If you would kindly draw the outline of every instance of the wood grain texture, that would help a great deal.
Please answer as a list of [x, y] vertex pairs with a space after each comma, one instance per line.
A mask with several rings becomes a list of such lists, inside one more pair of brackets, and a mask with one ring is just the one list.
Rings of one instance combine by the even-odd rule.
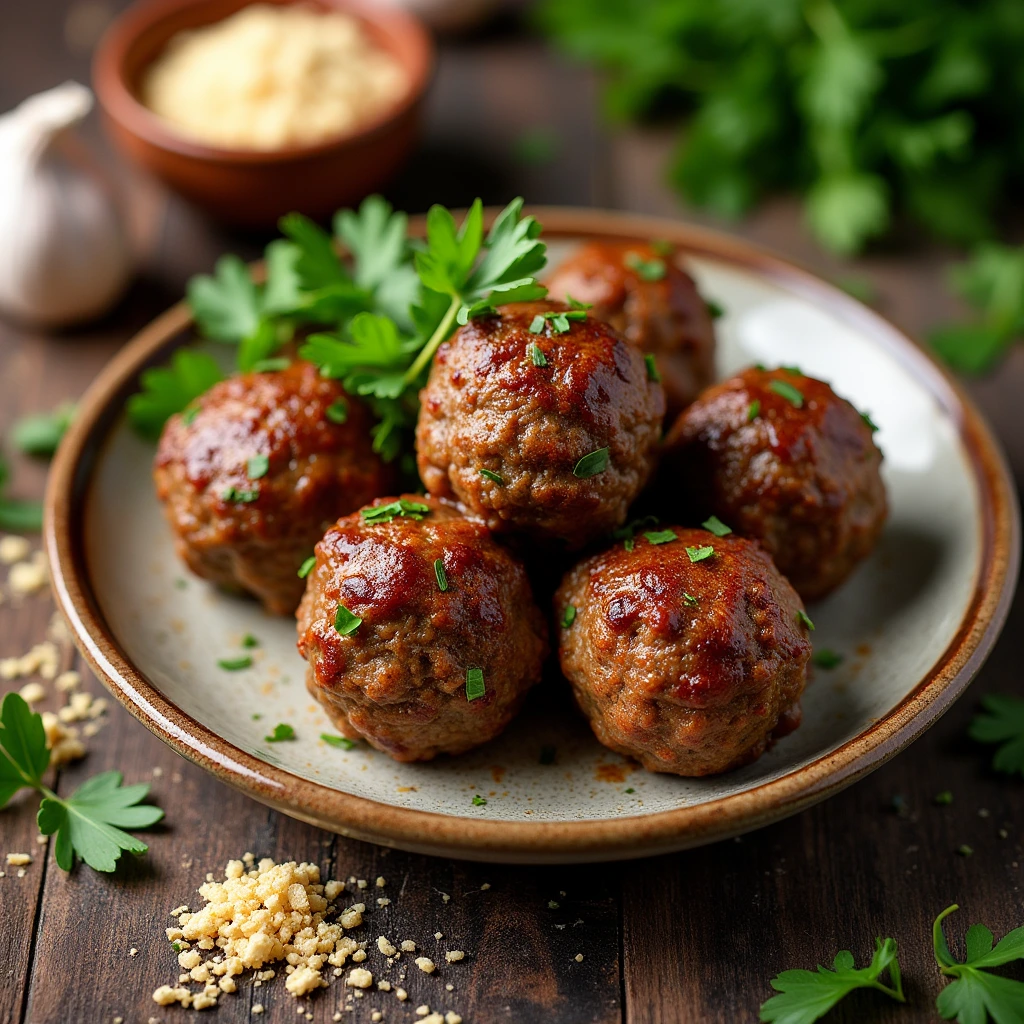
[[[81, 868], [66, 876], [35, 844], [34, 801], [20, 800], [0, 817], [3, 852], [26, 850], [36, 857], [24, 879], [0, 878], [0, 1023], [85, 1024], [184, 1020], [186, 1012], [152, 1004], [152, 989], [177, 977], [176, 961], [163, 936], [171, 907], [194, 900], [197, 885], [242, 853], [318, 861], [327, 875], [368, 879], [373, 907], [361, 937], [413, 938], [427, 954], [460, 947], [468, 958], [429, 977], [408, 964], [387, 974], [410, 992], [406, 1004], [382, 993], [351, 1000], [343, 1019], [363, 1023], [379, 1008], [387, 1021], [416, 1021], [415, 1006], [457, 1010], [468, 1023], [516, 1022], [661, 1024], [752, 1021], [776, 971], [828, 960], [842, 947], [864, 961], [877, 933], [899, 940], [910, 1004], [900, 1008], [876, 994], [856, 995], [828, 1020], [848, 1024], [931, 1021], [940, 980], [931, 959], [929, 929], [933, 915], [954, 900], [965, 908], [950, 924], [958, 937], [972, 921], [983, 920], [999, 934], [1024, 920], [1022, 786], [989, 771], [988, 752], [964, 739], [978, 693], [1024, 691], [1019, 668], [1024, 604], [1018, 600], [1002, 640], [969, 695], [920, 742], [861, 784], [797, 818], [729, 843], [647, 862], [580, 868], [507, 868], [429, 859], [340, 839], [267, 810], [223, 786], [178, 757], [116, 706], [85, 761], [62, 774], [57, 786], [66, 794], [91, 773], [115, 767], [130, 781], [150, 780], [167, 822], [146, 834], [151, 851], [108, 878]], [[395, 204], [416, 211], [436, 201], [465, 206], [476, 194], [496, 204], [522, 193], [530, 202], [612, 206], [715, 222], [682, 207], [663, 179], [672, 140], [664, 131], [605, 131], [596, 117], [597, 83], [502, 24], [476, 38], [446, 45], [428, 109], [425, 140], [413, 164], [388, 191]], [[185, 281], [227, 249], [253, 257], [265, 239], [226, 234], [182, 203], [115, 164], [92, 124], [92, 139], [120, 176], [140, 251], [140, 278], [119, 311], [90, 330], [55, 338], [0, 325], [0, 436], [17, 416], [79, 393], [113, 350], [137, 328], [180, 296]], [[89, 53], [64, 42], [72, 0], [6, 6], [0, 17], [0, 108], [72, 75], [85, 80]], [[914, 334], [959, 311], [941, 284], [946, 252], [903, 245], [867, 255], [851, 269], [876, 285], [879, 309]], [[814, 247], [791, 200], [770, 201], [736, 231], [836, 279], [852, 272]], [[1024, 350], [1017, 351], [1000, 374], [972, 385], [1024, 480]], [[279, 982], [255, 989], [248, 980], [207, 1019], [223, 1022], [304, 1020]], [[40, 598], [0, 607], [0, 657], [23, 652], [45, 632], [50, 602]], [[551, 159], [527, 164], [517, 157], [516, 139], [539, 127], [555, 139]], [[320, 1024], [345, 1004], [345, 989], [333, 978], [332, 986], [301, 1005]], [[43, 467], [18, 459], [14, 486], [24, 495], [41, 493]], [[951, 806], [934, 805], [934, 795], [947, 788], [955, 795]], [[392, 905], [376, 908], [378, 874]], [[892, 809], [896, 794], [905, 801], [906, 817]], [[262, 1018], [249, 1014], [257, 1000], [267, 1008]]]

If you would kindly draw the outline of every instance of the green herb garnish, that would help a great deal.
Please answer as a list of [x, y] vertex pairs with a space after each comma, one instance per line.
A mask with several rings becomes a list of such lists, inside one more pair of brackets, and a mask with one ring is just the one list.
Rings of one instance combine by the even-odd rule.
[[438, 588], [441, 592], [447, 592], [449, 585], [442, 558], [439, 558], [434, 561], [434, 568], [436, 580]]
[[528, 347], [529, 354], [532, 364], [537, 367], [545, 367], [548, 363], [546, 356], [536, 343], [531, 343]]
[[578, 478], [589, 478], [604, 472], [608, 467], [610, 456], [610, 447], [605, 447], [594, 451], [581, 458], [574, 467], [573, 474]]
[[504, 485], [504, 480], [501, 474], [486, 468], [482, 468], [478, 470], [479, 474], [499, 486]]
[[714, 549], [712, 545], [706, 546], [687, 546], [686, 551], [691, 563], [696, 563], [709, 558], [714, 554]]
[[630, 251], [626, 253], [623, 260], [625, 266], [632, 270], [644, 281], [653, 282], [663, 279], [667, 271], [665, 261], [659, 258], [645, 259], [640, 253]]
[[262, 453], [258, 453], [249, 458], [247, 464], [247, 476], [253, 480], [261, 478], [265, 476], [269, 469], [269, 459], [267, 455]]
[[339, 602], [336, 611], [334, 621], [334, 627], [337, 633], [342, 636], [348, 636], [356, 632], [364, 620], [361, 617], [357, 616], [346, 607]]
[[716, 320], [719, 319], [725, 315], [725, 308], [714, 300], [706, 299], [705, 302], [706, 307], [712, 319]]
[[22, 418], [15, 422], [12, 433], [12, 438], [15, 445], [22, 453], [37, 457], [49, 457], [53, 455], [60, 441], [75, 415], [75, 404], [65, 402], [49, 413], [34, 414]]
[[393, 502], [371, 507], [360, 512], [366, 522], [389, 522], [398, 517], [405, 517], [416, 520], [421, 520], [431, 511], [428, 504], [400, 499]]
[[473, 806], [484, 806], [487, 804], [487, 800], [478, 794], [473, 796], [472, 801], [471, 800]]
[[653, 382], [661, 382], [662, 378], [657, 368], [655, 357], [652, 353], [647, 353], [644, 357], [646, 366], [648, 379]]
[[[773, 1024], [810, 1024], [820, 1018], [852, 991], [862, 988], [875, 989], [900, 1002], [905, 1002], [895, 940], [876, 938], [875, 950], [869, 965], [861, 969], [855, 969], [853, 955], [845, 950], [837, 953], [831, 970], [819, 965], [816, 971], [798, 969], [783, 971], [769, 982], [778, 993], [761, 1005], [759, 1020]], [[889, 984], [884, 984], [880, 979], [888, 970]]]
[[970, 724], [968, 734], [974, 740], [988, 744], [999, 744], [992, 761], [992, 768], [1002, 773], [1024, 775], [1024, 698], [1000, 694], [988, 694], [980, 700], [984, 711], [975, 715]]
[[672, 542], [678, 539], [677, 535], [671, 528], [659, 531], [645, 531], [644, 536], [651, 545], [659, 545]]
[[481, 668], [468, 668], [466, 674], [466, 694], [468, 702], [483, 697], [486, 691], [483, 672]]
[[221, 499], [226, 502], [251, 503], [255, 501], [259, 498], [260, 492], [258, 487], [247, 489], [230, 486], [221, 491]]
[[285, 357], [273, 357], [257, 360], [251, 367], [251, 372], [256, 373], [266, 373], [283, 371], [289, 368], [291, 361]]
[[253, 659], [249, 656], [242, 656], [231, 659], [219, 659], [216, 664], [222, 669], [228, 671], [238, 671], [247, 669], [251, 667], [253, 663]]
[[567, 629], [573, 625], [577, 615], [577, 608], [569, 603], [564, 610], [561, 622], [562, 628]]
[[248, 649], [256, 648], [260, 646], [260, 641], [253, 635], [247, 632], [243, 637], [241, 643], [241, 647]]
[[338, 425], [345, 424], [348, 418], [348, 404], [344, 399], [338, 398], [325, 410], [325, 414], [328, 420]]
[[123, 851], [140, 855], [149, 848], [121, 828], [144, 829], [163, 818], [163, 811], [155, 806], [140, 803], [150, 791], [147, 783], [123, 786], [121, 772], [109, 771], [94, 776], [78, 787], [69, 798], [62, 798], [41, 782], [51, 760], [41, 716], [33, 712], [18, 693], [7, 693], [0, 708], [0, 808], [22, 787], [34, 788], [42, 797], [37, 817], [38, 830], [45, 835], [57, 834], [54, 846], [55, 860], [64, 871], [71, 871], [76, 854], [96, 871], [113, 872]]
[[748, 406], [746, 416], [747, 423], [752, 422], [759, 416], [761, 405], [760, 400], [754, 399]]
[[168, 366], [148, 368], [140, 373], [141, 391], [128, 398], [126, 406], [128, 417], [134, 428], [145, 437], [152, 439], [159, 437], [165, 423], [171, 416], [185, 410], [212, 386], [224, 378], [217, 362], [206, 353], [182, 348], [174, 353]]
[[702, 523], [703, 528], [714, 534], [718, 538], [724, 537], [732, 533], [732, 529], [723, 523], [717, 516], [712, 515]]
[[804, 396], [797, 388], [785, 381], [777, 380], [771, 380], [768, 385], [768, 389], [783, 398], [793, 406], [798, 409], [802, 408], [804, 404]]
[[695, 596], [684, 591], [682, 595], [685, 604], [692, 607], [698, 606], [699, 602]]
[[274, 726], [272, 733], [264, 737], [264, 741], [273, 743], [294, 740], [296, 736], [294, 728], [289, 724], [283, 723], [279, 723]]
[[812, 657], [812, 661], [814, 665], [823, 669], [828, 670], [835, 668], [844, 661], [844, 656], [828, 648], [822, 648], [814, 651]]
[[879, 427], [874, 423], [869, 413], [865, 412], [861, 412], [860, 415], [862, 420], [869, 429], [872, 434], [878, 431]]
[[42, 505], [38, 502], [13, 499], [6, 497], [4, 493], [9, 475], [9, 471], [5, 460], [0, 453], [0, 529], [19, 532], [39, 531], [42, 527]]
[[316, 565], [316, 555], [311, 555], [304, 560], [297, 572], [297, 576], [301, 579], [305, 579]]
[[330, 746], [348, 751], [354, 749], [358, 745], [352, 740], [343, 736], [321, 733], [319, 738]]
[[571, 328], [571, 321], [581, 321], [587, 318], [586, 307], [582, 304], [576, 304], [576, 307], [568, 311], [560, 311], [552, 310], [535, 315], [529, 327], [529, 332], [536, 335], [543, 333], [546, 326], [550, 326], [551, 330], [556, 334], [567, 333]]
[[814, 623], [803, 609], [798, 609], [796, 615], [797, 621], [808, 629], [813, 631], [815, 627]]
[[611, 533], [612, 540], [624, 540], [625, 549], [630, 552], [634, 550], [636, 534], [649, 526], [657, 526], [660, 522], [656, 516], [650, 515], [631, 521]]

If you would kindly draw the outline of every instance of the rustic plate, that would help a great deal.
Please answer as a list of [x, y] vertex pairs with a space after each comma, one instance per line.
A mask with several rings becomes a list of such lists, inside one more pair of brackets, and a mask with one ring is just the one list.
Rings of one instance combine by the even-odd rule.
[[[665, 238], [679, 244], [705, 295], [721, 304], [719, 370], [725, 375], [750, 362], [794, 363], [827, 380], [877, 421], [893, 513], [877, 552], [837, 594], [813, 608], [816, 643], [847, 655], [839, 669], [818, 672], [804, 699], [804, 725], [754, 764], [720, 777], [692, 780], [649, 774], [598, 746], [556, 682], [541, 688], [503, 738], [465, 756], [403, 766], [362, 745], [345, 753], [318, 740], [330, 724], [307, 694], [291, 621], [268, 618], [252, 602], [227, 597], [188, 575], [177, 561], [150, 483], [151, 448], [128, 430], [121, 412], [141, 370], [190, 337], [189, 314], [180, 304], [151, 324], [111, 362], [89, 391], [53, 466], [47, 504], [46, 539], [58, 599], [88, 660], [121, 703], [177, 751], [266, 804], [345, 835], [420, 851], [485, 860], [544, 862], [634, 857], [706, 843], [780, 819], [832, 794], [883, 763], [933, 723], [968, 684], [990, 649], [1006, 614], [1018, 567], [1019, 527], [1015, 496], [1001, 454], [979, 414], [954, 384], [908, 339], [878, 315], [809, 273], [733, 239], [676, 223], [587, 211], [539, 210], [555, 263], [584, 236]], [[237, 653], [247, 631], [261, 640], [252, 669], [229, 674], [216, 661]], [[264, 738], [278, 721], [293, 724], [298, 741], [268, 744]], [[556, 764], [540, 764], [545, 746], [557, 748]]]

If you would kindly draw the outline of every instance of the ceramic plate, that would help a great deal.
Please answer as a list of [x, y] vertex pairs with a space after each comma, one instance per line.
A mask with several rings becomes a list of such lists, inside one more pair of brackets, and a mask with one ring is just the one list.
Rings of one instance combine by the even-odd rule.
[[[662, 238], [677, 242], [704, 295], [720, 304], [718, 372], [723, 377], [752, 362], [793, 363], [826, 380], [877, 423], [892, 514], [878, 549], [837, 594], [813, 607], [814, 643], [846, 655], [838, 669], [817, 672], [804, 697], [804, 724], [754, 764], [722, 776], [696, 780], [651, 774], [597, 745], [557, 679], [535, 690], [525, 710], [500, 739], [464, 756], [404, 766], [363, 745], [347, 752], [329, 747], [317, 737], [333, 729], [305, 689], [292, 620], [269, 618], [252, 602], [226, 596], [187, 574], [176, 557], [150, 481], [153, 447], [134, 436], [121, 415], [125, 397], [135, 389], [139, 371], [191, 337], [188, 311], [178, 305], [146, 329], [110, 364], [85, 397], [51, 474], [46, 533], [58, 597], [88, 660], [125, 707], [179, 752], [266, 804], [346, 835], [426, 852], [480, 859], [535, 862], [608, 859], [651, 854], [704, 843], [759, 826], [811, 805], [877, 767], [933, 723], [968, 684], [995, 640], [1010, 601], [1018, 559], [1018, 519], [1013, 488], [995, 441], [969, 401], [915, 345], [875, 313], [802, 270], [735, 240], [675, 223], [587, 211], [539, 210], [554, 265], [587, 236]], [[252, 669], [231, 673], [218, 668], [217, 659], [236, 656], [246, 632], [260, 638]], [[264, 738], [278, 721], [293, 724], [298, 741], [270, 744]], [[541, 748], [555, 747], [555, 764], [541, 764]]]

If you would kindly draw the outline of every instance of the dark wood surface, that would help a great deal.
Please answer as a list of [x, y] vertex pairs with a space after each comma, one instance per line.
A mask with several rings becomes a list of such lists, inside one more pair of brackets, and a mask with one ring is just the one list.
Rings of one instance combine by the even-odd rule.
[[[0, 1023], [174, 1022], [192, 1011], [156, 1007], [150, 993], [178, 973], [162, 934], [170, 908], [191, 901], [205, 874], [244, 852], [317, 861], [335, 877], [388, 878], [387, 933], [425, 939], [438, 929], [472, 954], [465, 964], [444, 972], [455, 991], [413, 969], [405, 1005], [382, 995], [360, 1000], [344, 1020], [367, 1021], [378, 1007], [389, 1021], [416, 1021], [415, 1006], [457, 1010], [467, 1022], [752, 1022], [777, 970], [828, 961], [842, 947], [865, 959], [877, 934], [899, 941], [910, 1006], [900, 1008], [876, 994], [854, 996], [828, 1019], [839, 1022], [931, 1021], [940, 980], [930, 951], [929, 923], [954, 900], [964, 908], [956, 928], [981, 919], [999, 934], [1023, 922], [1022, 784], [993, 775], [985, 752], [964, 737], [979, 694], [992, 691], [1020, 692], [1024, 602], [1017, 601], [1002, 640], [968, 695], [924, 738], [860, 784], [813, 810], [730, 843], [648, 861], [577, 868], [506, 868], [432, 859], [347, 841], [272, 812], [219, 784], [177, 756], [117, 707], [82, 762], [59, 773], [58, 790], [66, 794], [91, 773], [117, 767], [131, 781], [150, 780], [167, 822], [150, 833], [150, 853], [109, 877], [82, 868], [65, 875], [35, 840], [34, 800], [20, 798], [0, 815], [1, 853], [26, 849], [35, 857], [24, 878], [0, 878]], [[509, 25], [444, 47], [420, 153], [389, 194], [399, 206], [418, 211], [435, 201], [464, 205], [476, 195], [497, 203], [521, 192], [530, 202], [604, 206], [702, 219], [684, 210], [662, 180], [671, 137], [661, 132], [609, 131], [598, 120], [598, 86], [587, 73], [567, 65]], [[259, 240], [231, 236], [117, 164], [92, 125], [93, 143], [122, 178], [143, 263], [133, 292], [106, 321], [70, 335], [52, 336], [0, 323], [0, 436], [17, 417], [80, 394], [107, 358], [143, 323], [179, 297], [188, 275], [208, 268], [223, 250], [256, 253]], [[39, 0], [0, 8], [0, 110], [69, 76], [86, 80], [91, 25], [113, 4]], [[852, 269], [875, 284], [881, 311], [914, 333], [958, 310], [942, 286], [943, 251], [901, 248], [876, 252]], [[1024, 479], [1024, 352], [1016, 352], [998, 375], [970, 385], [1000, 433], [1020, 481]], [[806, 236], [793, 202], [778, 199], [735, 230], [835, 278], [852, 271], [823, 255]], [[44, 636], [52, 608], [48, 596], [0, 604], [0, 657], [21, 653]], [[279, 982], [254, 991], [267, 1013], [250, 1019], [254, 990], [248, 981], [207, 1015], [216, 1022], [295, 1021], [296, 1007]], [[540, 127], [556, 139], [554, 159], [535, 165], [516, 161], [516, 138]], [[318, 1022], [329, 1021], [344, 995], [338, 983], [303, 1004]], [[45, 467], [16, 460], [16, 491], [41, 494]], [[955, 796], [950, 806], [935, 805], [934, 795], [948, 788]], [[68, 646], [64, 662], [84, 668]], [[907, 813], [892, 810], [899, 795]]]

